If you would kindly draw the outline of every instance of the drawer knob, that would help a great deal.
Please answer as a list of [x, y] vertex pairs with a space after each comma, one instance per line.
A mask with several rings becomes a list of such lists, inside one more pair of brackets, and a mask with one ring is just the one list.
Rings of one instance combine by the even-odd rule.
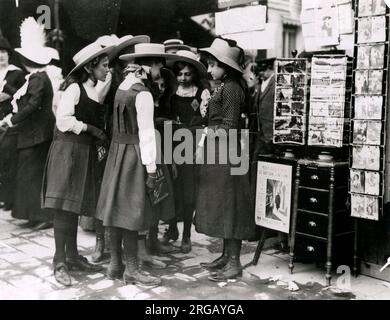
[[319, 179], [318, 175], [312, 175], [310, 178], [311, 180], [318, 181]]
[[315, 197], [311, 197], [309, 201], [310, 201], [310, 203], [314, 204], [318, 203], [318, 201]]
[[313, 228], [315, 228], [317, 226], [315, 222], [314, 221], [310, 221], [309, 223], [308, 221], [308, 225]]
[[315, 252], [315, 248], [312, 246], [307, 246], [306, 250], [309, 252]]

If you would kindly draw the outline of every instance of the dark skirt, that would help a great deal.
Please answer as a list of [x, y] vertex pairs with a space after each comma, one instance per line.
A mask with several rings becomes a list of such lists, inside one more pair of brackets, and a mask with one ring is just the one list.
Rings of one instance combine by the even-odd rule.
[[18, 152], [17, 147], [17, 132], [9, 132], [13, 129], [8, 129], [8, 131], [5, 135], [3, 139], [0, 143], [0, 201], [4, 202], [7, 206], [12, 208], [14, 202], [16, 181]]
[[18, 158], [16, 180], [16, 184], [14, 206], [12, 212], [12, 217], [19, 219], [26, 219], [30, 221], [43, 222], [51, 222], [53, 218], [52, 214], [41, 209], [40, 195], [41, 191], [45, 165], [50, 145], [50, 141], [48, 141], [29, 148], [21, 149], [18, 150]]
[[[232, 164], [218, 164], [219, 160], [218, 154], [216, 151], [216, 164], [209, 164], [199, 165], [199, 171], [198, 190], [196, 200], [196, 212], [194, 222], [197, 232], [213, 237], [228, 239], [235, 239], [248, 240], [253, 238], [255, 234], [255, 215], [250, 187], [249, 175], [231, 175]], [[215, 150], [219, 150], [218, 142], [217, 140]]]
[[42, 193], [42, 207], [70, 212], [86, 216], [94, 216], [96, 207], [98, 192], [98, 176], [97, 172], [98, 158], [96, 148], [93, 143], [81, 143], [69, 141], [64, 141], [59, 139], [53, 141], [50, 149], [45, 172]]
[[117, 227], [135, 231], [144, 231], [149, 229], [155, 220], [155, 212], [147, 195], [145, 182], [146, 178], [146, 171], [144, 166], [142, 165], [139, 145], [134, 145], [120, 144], [116, 142], [112, 142], [110, 147], [98, 202], [96, 213], [96, 217], [103, 221], [104, 227]]
[[197, 192], [197, 166], [194, 164], [184, 164], [180, 165], [177, 165], [178, 175], [177, 179], [174, 182], [177, 216], [177, 217], [185, 218], [181, 216], [184, 212], [184, 210], [191, 208], [195, 211], [195, 196]]

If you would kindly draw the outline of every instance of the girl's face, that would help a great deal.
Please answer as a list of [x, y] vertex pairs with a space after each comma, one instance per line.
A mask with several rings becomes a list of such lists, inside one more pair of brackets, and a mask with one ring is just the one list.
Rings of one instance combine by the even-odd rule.
[[103, 58], [102, 58], [96, 66], [92, 69], [91, 70], [90, 74], [92, 75], [94, 79], [102, 81], [106, 81], [105, 80], [109, 71], [109, 60], [107, 56]]
[[1, 49], [0, 50], [0, 65], [4, 65], [7, 66], [9, 62], [9, 55], [7, 50]]
[[215, 80], [222, 80], [222, 79], [226, 73], [226, 70], [218, 65], [218, 61], [215, 59], [211, 57], [207, 59], [208, 69], [208, 73], [210, 73], [214, 81]]
[[190, 87], [193, 83], [194, 77], [194, 73], [192, 68], [188, 66], [186, 66], [178, 72], [177, 76], [177, 80], [180, 86], [181, 85], [183, 87]]

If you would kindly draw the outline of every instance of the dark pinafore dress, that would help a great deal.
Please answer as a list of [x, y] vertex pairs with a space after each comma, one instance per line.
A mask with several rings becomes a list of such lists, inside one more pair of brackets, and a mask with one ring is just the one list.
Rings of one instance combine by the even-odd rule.
[[[202, 91], [200, 87], [194, 97], [182, 97], [175, 94], [171, 99], [172, 111], [172, 116], [174, 120], [179, 120], [182, 124], [176, 127], [177, 129], [184, 128], [191, 130], [193, 138], [193, 153], [197, 144], [196, 137], [196, 129], [201, 129], [203, 125], [207, 123], [207, 118], [202, 118], [200, 111], [201, 97]], [[179, 215], [184, 213], [183, 210], [189, 210], [193, 211], [195, 208], [195, 196], [197, 188], [197, 166], [194, 164], [189, 164], [186, 163], [177, 165], [178, 173], [178, 177], [174, 180], [175, 196], [176, 201], [175, 203], [177, 211]], [[183, 142], [184, 138], [179, 142], [173, 142], [177, 145]]]
[[124, 90], [118, 89], [116, 94], [113, 112], [113, 134], [102, 183], [99, 199], [96, 212], [96, 217], [103, 221], [104, 227], [116, 227], [134, 231], [141, 231], [148, 230], [151, 225], [155, 215], [149, 199], [146, 192], [146, 171], [145, 167], [142, 163], [139, 142], [137, 118], [137, 113], [135, 103], [137, 94], [143, 91], [149, 91], [142, 83], [137, 83], [132, 85], [129, 90]]
[[[78, 135], [71, 132], [61, 132], [56, 128], [54, 134], [48, 157], [44, 176], [42, 194], [42, 207], [72, 212], [81, 215], [94, 217], [99, 189], [98, 162], [98, 158], [96, 146], [96, 138], [85, 132], [83, 132]], [[80, 97], [79, 102], [75, 107], [75, 115], [76, 119], [90, 125], [100, 128], [103, 126], [104, 105], [97, 102], [89, 98], [83, 85], [79, 84], [80, 90]]]

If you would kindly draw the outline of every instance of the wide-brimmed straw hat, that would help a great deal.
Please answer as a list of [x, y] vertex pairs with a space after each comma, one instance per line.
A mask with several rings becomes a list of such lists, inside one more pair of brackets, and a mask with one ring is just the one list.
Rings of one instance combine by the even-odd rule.
[[[110, 61], [111, 60], [119, 55], [122, 51], [139, 43], [150, 43], [150, 37], [146, 35], [137, 35], [139, 36], [127, 35], [119, 38], [115, 34], [110, 35], [106, 35], [100, 37], [95, 41], [104, 46], [113, 46], [113, 49], [108, 53]], [[122, 53], [128, 53], [127, 51]]]
[[169, 39], [165, 41], [164, 40], [165, 51], [173, 50], [177, 51], [182, 50], [191, 51], [191, 47], [187, 45], [185, 45], [183, 41], [179, 39]]
[[173, 66], [174, 63], [180, 61], [185, 62], [193, 66], [197, 71], [200, 77], [206, 77], [207, 75], [207, 70], [205, 66], [199, 61], [197, 55], [190, 51], [182, 50], [178, 50], [180, 51], [177, 51], [174, 57], [169, 59], [170, 60], [166, 63], [170, 66]]
[[134, 46], [134, 53], [128, 54], [120, 55], [119, 59], [126, 61], [132, 61], [137, 58], [144, 57], [158, 57], [162, 58], [171, 59], [176, 55], [172, 54], [165, 53], [165, 48], [163, 44], [153, 43], [139, 43]]
[[207, 52], [213, 56], [219, 61], [232, 68], [242, 73], [244, 72], [239, 62], [240, 58], [240, 49], [237, 47], [230, 47], [228, 42], [220, 38], [216, 38], [210, 47], [206, 48], [199, 49], [199, 51]]
[[75, 64], [75, 67], [69, 72], [68, 76], [75, 72], [77, 70], [84, 66], [95, 58], [103, 54], [108, 54], [113, 48], [113, 46], [106, 46], [106, 47], [96, 42], [93, 42], [82, 49], [73, 56], [73, 60]]

